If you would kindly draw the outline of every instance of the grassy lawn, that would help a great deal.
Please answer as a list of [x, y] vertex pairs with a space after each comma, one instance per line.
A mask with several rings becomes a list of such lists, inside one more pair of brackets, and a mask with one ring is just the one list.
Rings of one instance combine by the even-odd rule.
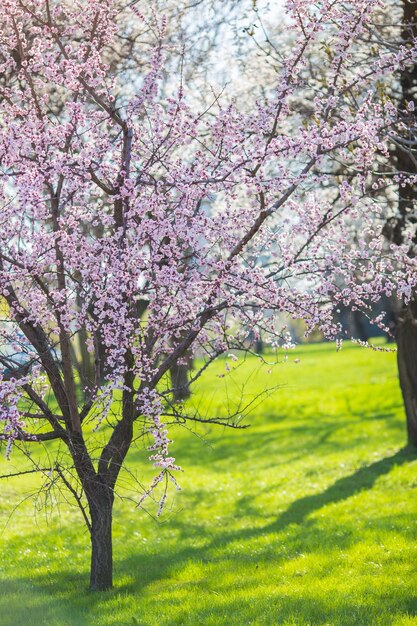
[[[47, 507], [38, 511], [29, 497], [7, 520], [12, 507], [34, 490], [36, 479], [2, 481], [0, 503], [2, 546], [0, 565], [0, 622], [1, 626], [132, 625], [226, 625], [386, 625], [405, 626], [417, 623], [417, 455], [404, 449], [404, 423], [393, 353], [380, 353], [347, 345], [337, 354], [334, 346], [312, 345], [299, 348], [269, 373], [270, 367], [251, 357], [235, 372], [228, 373], [223, 360], [204, 379], [192, 400], [204, 411], [223, 411], [239, 399], [243, 382], [248, 393], [278, 384], [280, 388], [253, 411], [248, 429], [241, 431], [200, 427], [197, 433], [175, 430], [173, 452], [185, 471], [179, 478], [183, 491], [171, 494], [167, 509], [158, 523], [126, 501], [116, 502], [114, 535], [116, 589], [106, 594], [88, 594], [89, 541], [77, 510], [61, 503], [60, 518]], [[132, 451], [129, 466], [142, 475], [146, 454], [140, 446]], [[12, 471], [17, 457], [8, 462], [1, 460], [1, 472]]]

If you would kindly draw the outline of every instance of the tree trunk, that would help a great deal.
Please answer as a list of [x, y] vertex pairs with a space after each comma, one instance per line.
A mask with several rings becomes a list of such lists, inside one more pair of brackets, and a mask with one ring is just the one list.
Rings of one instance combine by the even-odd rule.
[[402, 393], [406, 415], [408, 443], [417, 447], [417, 337], [417, 318], [415, 315], [417, 312], [417, 302], [415, 301], [404, 309], [398, 321], [397, 332], [397, 345], [398, 349], [397, 356], [400, 385]]
[[262, 339], [260, 338], [258, 338], [255, 343], [255, 350], [256, 354], [260, 355], [263, 354], [264, 350], [264, 343]]
[[112, 588], [112, 518], [113, 496], [107, 492], [103, 493], [97, 493], [94, 498], [89, 504], [91, 519], [91, 528], [90, 532], [92, 549], [91, 556], [90, 590], [95, 591], [106, 590]]
[[358, 310], [353, 312], [353, 321], [354, 331], [357, 337], [362, 341], [367, 342], [369, 338], [369, 334], [366, 327], [366, 320], [361, 311]]
[[190, 366], [185, 363], [179, 364], [176, 362], [174, 362], [170, 369], [171, 384], [173, 397], [174, 402], [179, 402], [184, 400], [190, 397], [190, 391], [189, 386], [188, 373]]
[[[417, 300], [415, 296], [408, 306], [404, 306], [399, 316], [396, 331], [398, 350], [397, 356], [399, 377], [406, 415], [408, 443], [417, 447]], [[398, 208], [397, 213], [388, 219], [383, 232], [391, 242], [401, 245], [404, 240], [404, 234], [409, 226], [415, 224], [417, 220], [416, 212], [417, 186], [410, 180], [398, 186]], [[398, 106], [400, 112], [407, 111], [409, 102], [417, 105], [416, 93], [417, 81], [417, 63], [403, 68], [400, 74], [400, 96]], [[402, 20], [402, 44], [412, 43], [417, 35], [417, 26], [415, 10], [415, 2], [408, 0], [402, 0], [403, 15]], [[408, 146], [399, 142], [393, 154], [395, 167], [398, 172], [411, 175], [416, 174], [415, 159]], [[407, 123], [411, 124], [416, 121], [411, 118], [411, 111]], [[414, 234], [413, 243], [417, 245], [417, 234]], [[410, 250], [410, 256], [414, 256], [414, 252]]]

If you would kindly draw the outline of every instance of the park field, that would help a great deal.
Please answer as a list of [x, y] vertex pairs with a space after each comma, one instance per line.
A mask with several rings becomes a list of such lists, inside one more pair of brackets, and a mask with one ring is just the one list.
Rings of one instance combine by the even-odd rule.
[[[345, 626], [417, 626], [417, 453], [405, 448], [405, 427], [393, 352], [378, 352], [347, 344], [338, 353], [333, 345], [303, 345], [274, 367], [252, 356], [234, 370], [241, 361], [219, 361], [200, 383], [191, 402], [204, 414], [224, 414], [268, 387], [279, 387], [260, 404], [254, 403], [244, 431], [215, 426], [173, 430], [173, 453], [184, 470], [179, 476], [182, 491], [171, 491], [164, 514], [157, 520], [127, 500], [116, 501], [114, 525], [115, 588], [109, 593], [88, 593], [89, 541], [78, 510], [61, 501], [59, 512], [51, 510], [50, 502], [30, 497], [37, 485], [35, 476], [1, 482], [0, 509], [1, 536], [0, 585], [0, 626], [175, 626], [318, 625]], [[146, 483], [150, 476], [145, 460], [147, 454], [140, 445], [130, 454], [129, 467]], [[20, 459], [13, 455], [10, 461], [0, 460], [0, 473], [12, 472]]]

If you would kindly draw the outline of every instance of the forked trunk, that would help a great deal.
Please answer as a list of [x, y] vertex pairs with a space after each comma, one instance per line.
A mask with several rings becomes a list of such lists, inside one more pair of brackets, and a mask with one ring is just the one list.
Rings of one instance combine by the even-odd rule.
[[417, 302], [412, 302], [403, 313], [399, 321], [397, 329], [397, 342], [398, 350], [397, 354], [400, 385], [402, 393], [406, 414], [408, 443], [417, 447], [417, 319], [414, 314], [417, 313]]
[[91, 545], [92, 549], [91, 556], [90, 590], [95, 591], [111, 589], [112, 585], [112, 517], [113, 497], [105, 496], [100, 495], [94, 499], [94, 503], [90, 503], [91, 525]]

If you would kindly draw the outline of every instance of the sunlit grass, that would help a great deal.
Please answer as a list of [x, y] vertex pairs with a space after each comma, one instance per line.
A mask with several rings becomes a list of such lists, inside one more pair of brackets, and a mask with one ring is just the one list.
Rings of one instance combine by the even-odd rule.
[[[114, 536], [116, 587], [109, 593], [87, 593], [89, 544], [79, 513], [62, 503], [59, 517], [47, 507], [35, 513], [32, 500], [27, 500], [16, 510], [3, 532], [3, 547], [0, 565], [0, 624], [6, 626], [27, 625], [216, 625], [408, 625], [417, 624], [417, 504], [417, 454], [404, 449], [404, 421], [395, 369], [395, 355], [347, 346], [338, 354], [333, 346], [313, 345], [300, 348], [287, 361], [271, 369], [253, 357], [231, 374], [223, 361], [201, 383], [191, 402], [207, 414], [222, 413], [237, 406], [245, 380], [245, 393], [279, 385], [277, 392], [254, 410], [248, 430], [233, 431], [219, 427], [199, 427], [199, 437], [180, 429], [175, 429], [173, 452], [185, 471], [180, 476], [182, 492], [173, 494], [159, 523], [127, 502], [116, 502]], [[3, 481], [0, 503], [1, 522], [5, 526], [11, 508], [36, 487], [36, 478], [29, 475], [25, 481]], [[147, 453], [139, 446], [130, 454], [130, 466], [146, 483], [151, 473], [142, 471]], [[18, 459], [2, 462], [2, 471], [9, 471]]]

